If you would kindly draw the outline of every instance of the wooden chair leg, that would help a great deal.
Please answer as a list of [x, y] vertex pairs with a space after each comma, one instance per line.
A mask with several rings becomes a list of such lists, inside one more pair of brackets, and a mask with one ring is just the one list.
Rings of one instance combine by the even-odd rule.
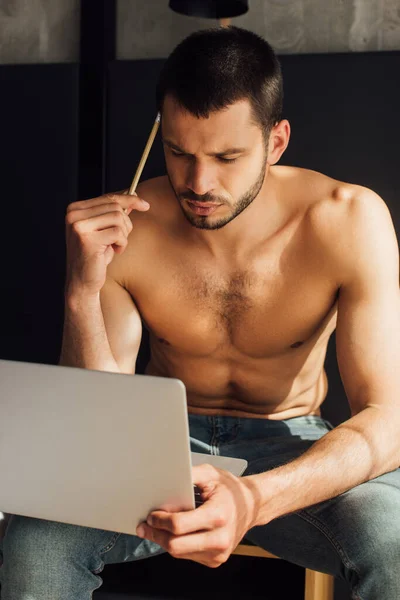
[[[330, 575], [306, 569], [305, 572], [305, 589], [304, 600], [333, 600], [334, 594], [334, 578]], [[232, 554], [257, 557], [273, 558], [278, 559], [278, 557], [257, 546], [251, 545], [244, 543], [240, 543], [233, 552]]]
[[306, 569], [305, 576], [305, 600], [333, 600], [334, 592], [334, 578], [330, 575]]

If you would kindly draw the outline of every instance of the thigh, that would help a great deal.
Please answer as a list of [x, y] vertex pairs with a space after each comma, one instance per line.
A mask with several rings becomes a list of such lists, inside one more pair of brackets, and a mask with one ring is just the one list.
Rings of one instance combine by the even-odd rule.
[[97, 573], [101, 571], [105, 564], [131, 561], [162, 553], [163, 549], [154, 543], [132, 535], [34, 518], [12, 515], [4, 537], [0, 543], [4, 563], [0, 571], [0, 578], [9, 565], [20, 565], [35, 570], [39, 570], [45, 565], [51, 564], [59, 568], [73, 561], [82, 565], [92, 572]]
[[400, 468], [357, 486], [334, 498], [272, 521], [271, 523], [251, 529], [246, 536], [249, 540], [284, 559], [310, 569], [328, 573], [345, 579], [350, 583], [356, 584], [371, 567], [378, 565], [380, 569], [393, 568], [393, 557], [399, 557], [400, 547]]
[[0, 569], [0, 580], [2, 593], [8, 600], [20, 600], [30, 598], [49, 600], [54, 598], [72, 600], [92, 597], [93, 592], [101, 586], [102, 580], [99, 574], [107, 563], [128, 561], [147, 557], [162, 551], [159, 547], [134, 536], [122, 535], [118, 533], [97, 529], [20, 516], [12, 516], [5, 535], [2, 541], [3, 563]]
[[274, 520], [267, 524], [251, 529], [244, 538], [248, 541], [287, 561], [305, 568], [331, 574], [336, 576], [340, 574], [342, 566], [341, 559], [334, 546], [324, 532], [297, 513], [293, 513]]

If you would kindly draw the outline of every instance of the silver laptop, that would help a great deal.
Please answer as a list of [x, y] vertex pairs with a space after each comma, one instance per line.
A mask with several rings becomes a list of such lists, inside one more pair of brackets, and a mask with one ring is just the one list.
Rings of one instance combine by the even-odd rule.
[[143, 375], [127, 375], [62, 366], [0, 360], [0, 511], [135, 535], [137, 525], [154, 509], [183, 510], [195, 508], [196, 502], [191, 469], [192, 465], [207, 462], [238, 475], [243, 473], [247, 465], [245, 460], [190, 452], [190, 445], [185, 386], [181, 380]]

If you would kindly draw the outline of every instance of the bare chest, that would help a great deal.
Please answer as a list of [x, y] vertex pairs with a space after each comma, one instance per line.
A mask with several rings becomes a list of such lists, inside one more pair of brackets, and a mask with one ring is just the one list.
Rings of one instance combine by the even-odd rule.
[[295, 261], [288, 264], [278, 256], [273, 260], [264, 260], [261, 256], [243, 268], [223, 271], [214, 267], [179, 261], [180, 267], [164, 258], [147, 279], [136, 284], [133, 294], [145, 324], [151, 333], [166, 349], [186, 356], [213, 357], [223, 360], [239, 358], [243, 356], [262, 359], [276, 356], [303, 345], [322, 330], [335, 302], [335, 290], [325, 277], [319, 277], [315, 268], [303, 268]]

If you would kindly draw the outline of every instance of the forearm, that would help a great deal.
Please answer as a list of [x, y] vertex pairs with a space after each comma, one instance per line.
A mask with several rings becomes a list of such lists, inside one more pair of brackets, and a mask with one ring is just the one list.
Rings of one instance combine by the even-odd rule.
[[59, 364], [65, 366], [71, 366], [103, 371], [120, 372], [120, 369], [112, 353], [106, 331], [99, 295], [89, 297], [65, 295], [65, 311], [62, 346]]
[[252, 490], [255, 501], [255, 525], [265, 524], [273, 519], [334, 497], [364, 482], [400, 467], [400, 447], [398, 434], [400, 423], [399, 417], [391, 412], [370, 406], [325, 435], [300, 457], [287, 464], [265, 473], [246, 478]]

